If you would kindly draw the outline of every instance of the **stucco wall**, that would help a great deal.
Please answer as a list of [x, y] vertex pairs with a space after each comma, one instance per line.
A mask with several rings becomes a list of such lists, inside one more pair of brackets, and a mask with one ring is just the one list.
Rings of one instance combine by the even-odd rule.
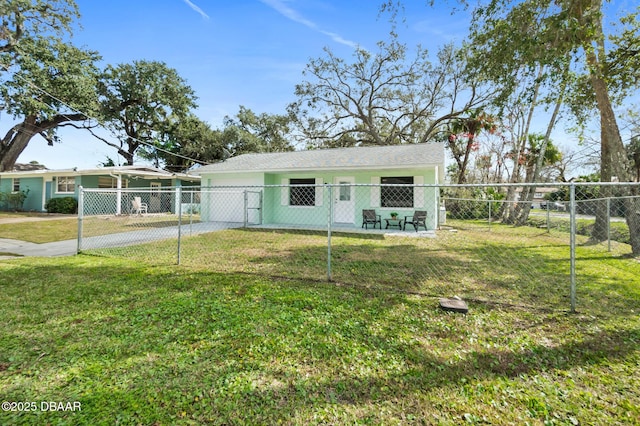
[[[235, 195], [228, 194], [226, 201], [223, 193], [207, 195], [203, 194], [203, 220], [230, 219], [222, 213], [224, 209], [229, 209], [240, 217], [244, 216], [243, 187], [251, 185], [263, 185], [262, 223], [323, 226], [327, 224], [330, 205], [336, 201], [331, 199], [328, 188], [319, 186], [315, 193], [316, 198], [314, 206], [290, 206], [288, 200], [289, 190], [286, 186], [291, 178], [302, 178], [313, 179], [320, 185], [336, 183], [336, 177], [352, 177], [355, 182], [353, 193], [353, 211], [348, 222], [360, 228], [362, 222], [362, 210], [374, 208], [384, 219], [393, 211], [398, 212], [401, 217], [413, 215], [415, 210], [426, 210], [428, 214], [427, 225], [430, 230], [437, 226], [438, 188], [423, 187], [419, 185], [436, 183], [436, 169], [404, 169], [400, 170], [316, 172], [275, 173], [244, 175], [240, 174], [210, 175], [203, 175], [203, 185], [215, 187], [226, 186], [234, 187]], [[414, 208], [388, 208], [380, 207], [380, 187], [375, 185], [380, 183], [380, 177], [414, 176]], [[337, 197], [338, 188], [334, 187], [335, 194], [330, 195]]]

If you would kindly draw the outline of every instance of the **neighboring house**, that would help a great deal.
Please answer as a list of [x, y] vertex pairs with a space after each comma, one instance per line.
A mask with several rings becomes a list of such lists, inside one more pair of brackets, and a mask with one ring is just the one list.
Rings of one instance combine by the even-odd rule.
[[[539, 186], [535, 188], [534, 196], [532, 200], [532, 208], [543, 208], [546, 204], [546, 197], [551, 193], [559, 191], [557, 187], [551, 187]], [[515, 197], [517, 201], [521, 199], [523, 188], [521, 187], [517, 187]]]
[[386, 146], [344, 148], [240, 155], [215, 164], [204, 166], [193, 172], [202, 176], [201, 209], [201, 220], [219, 221], [322, 226], [327, 224], [328, 189], [324, 184], [342, 184], [333, 188], [332, 223], [361, 227], [363, 209], [375, 209], [384, 219], [394, 211], [401, 216], [412, 215], [415, 210], [426, 210], [428, 214], [427, 225], [430, 230], [436, 228], [440, 193], [437, 188], [423, 185], [443, 183], [445, 168], [445, 148], [443, 143], [429, 143]]
[[[23, 211], [46, 211], [45, 205], [48, 200], [52, 198], [71, 196], [78, 199], [80, 185], [85, 188], [124, 189], [149, 189], [148, 198], [143, 200], [148, 204], [150, 212], [173, 211], [175, 207], [171, 200], [171, 195], [161, 192], [162, 188], [199, 185], [200, 178], [196, 176], [172, 173], [161, 169], [145, 166], [117, 166], [82, 170], [76, 169], [51, 170], [45, 169], [4, 172], [0, 172], [0, 192], [16, 192], [23, 191], [28, 192], [27, 197], [23, 205]], [[121, 197], [113, 200], [109, 213], [117, 214], [129, 212], [130, 205], [122, 205]]]

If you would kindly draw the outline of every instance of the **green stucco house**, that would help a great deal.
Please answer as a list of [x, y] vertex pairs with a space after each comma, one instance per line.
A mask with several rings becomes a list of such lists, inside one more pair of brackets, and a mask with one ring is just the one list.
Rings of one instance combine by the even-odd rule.
[[445, 168], [445, 148], [443, 143], [426, 143], [389, 146], [360, 147], [269, 153], [246, 154], [230, 158], [222, 162], [201, 167], [195, 173], [201, 176], [201, 220], [212, 221], [321, 226], [327, 224], [328, 214], [335, 225], [358, 227], [362, 226], [362, 209], [374, 209], [383, 219], [395, 211], [401, 216], [411, 215], [417, 210], [427, 210], [427, 227], [432, 230], [437, 226], [439, 203], [438, 188], [429, 185], [443, 183]]

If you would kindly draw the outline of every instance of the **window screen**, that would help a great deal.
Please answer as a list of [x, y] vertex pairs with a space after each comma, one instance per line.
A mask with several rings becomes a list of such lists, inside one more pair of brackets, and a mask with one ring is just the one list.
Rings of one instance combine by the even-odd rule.
[[[408, 177], [382, 177], [381, 180], [382, 187], [381, 188], [381, 207], [413, 207], [414, 197], [414, 187], [413, 189], [414, 179], [412, 175]], [[383, 186], [385, 185], [407, 185], [405, 186]]]
[[289, 183], [291, 185], [289, 193], [290, 197], [289, 204], [292, 206], [315, 206], [315, 178], [305, 178], [303, 179], [299, 178], [297, 179], [290, 179]]

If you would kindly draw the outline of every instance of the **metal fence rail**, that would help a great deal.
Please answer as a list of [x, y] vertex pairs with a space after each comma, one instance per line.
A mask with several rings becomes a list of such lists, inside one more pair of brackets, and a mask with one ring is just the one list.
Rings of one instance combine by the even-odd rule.
[[[332, 281], [430, 294], [459, 294], [467, 297], [500, 299], [506, 292], [521, 291], [523, 299], [542, 298], [551, 305], [576, 307], [577, 290], [584, 281], [599, 279], [585, 262], [621, 260], [633, 253], [631, 243], [638, 228], [634, 221], [640, 220], [640, 187], [636, 184], [435, 185], [314, 184], [302, 180], [299, 184], [237, 187], [167, 188], [162, 190], [84, 189], [80, 190], [78, 251], [111, 256], [119, 256], [160, 265], [175, 264], [214, 271]], [[549, 292], [548, 282], [557, 283], [557, 290]]]

